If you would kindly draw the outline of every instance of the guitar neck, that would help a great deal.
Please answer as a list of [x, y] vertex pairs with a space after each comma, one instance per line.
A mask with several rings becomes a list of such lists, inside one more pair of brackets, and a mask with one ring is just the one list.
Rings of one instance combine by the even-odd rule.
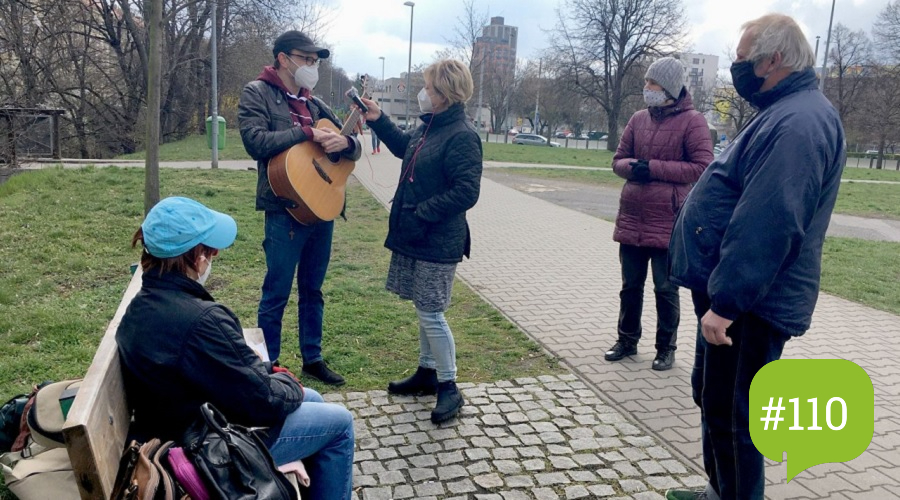
[[356, 127], [358, 122], [361, 117], [361, 114], [358, 109], [354, 109], [351, 114], [345, 122], [340, 132], [343, 135], [351, 135]]

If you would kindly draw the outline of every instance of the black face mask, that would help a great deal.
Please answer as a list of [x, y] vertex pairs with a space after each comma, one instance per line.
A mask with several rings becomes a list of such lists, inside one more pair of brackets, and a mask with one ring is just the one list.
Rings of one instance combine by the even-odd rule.
[[752, 96], [758, 92], [765, 81], [765, 78], [756, 76], [754, 70], [754, 63], [751, 61], [733, 62], [730, 68], [733, 84], [738, 94], [747, 101], [753, 103]]

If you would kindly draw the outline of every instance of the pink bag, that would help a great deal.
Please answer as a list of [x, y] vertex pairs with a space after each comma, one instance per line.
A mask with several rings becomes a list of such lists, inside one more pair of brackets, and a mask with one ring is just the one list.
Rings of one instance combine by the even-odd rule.
[[184, 489], [187, 494], [194, 500], [210, 500], [210, 495], [202, 479], [199, 475], [194, 465], [186, 456], [182, 448], [178, 447], [172, 447], [167, 455], [167, 459], [178, 482]]

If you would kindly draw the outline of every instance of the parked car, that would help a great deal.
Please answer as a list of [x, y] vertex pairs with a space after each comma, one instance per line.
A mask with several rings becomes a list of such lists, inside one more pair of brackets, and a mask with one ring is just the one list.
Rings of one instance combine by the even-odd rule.
[[568, 135], [564, 132], [558, 132], [555, 134], [555, 138], [566, 138], [567, 136]]
[[602, 140], [606, 138], [607, 136], [608, 135], [604, 132], [596, 131], [589, 131], [587, 135], [590, 140]]
[[588, 134], [584, 133], [582, 133], [578, 135], [577, 139], [581, 140], [585, 140], [589, 139], [589, 138]]
[[506, 133], [511, 136], [516, 136], [519, 132], [516, 128], [512, 128]]
[[879, 152], [878, 150], [873, 149], [871, 150], [867, 150], [865, 153], [866, 156], [877, 156]]
[[[531, 134], [527, 134], [519, 133], [513, 141], [514, 144], [527, 145], [533, 145], [546, 146], [548, 142], [547, 138], [539, 135]], [[550, 142], [550, 147], [560, 147], [560, 144], [556, 142]]]

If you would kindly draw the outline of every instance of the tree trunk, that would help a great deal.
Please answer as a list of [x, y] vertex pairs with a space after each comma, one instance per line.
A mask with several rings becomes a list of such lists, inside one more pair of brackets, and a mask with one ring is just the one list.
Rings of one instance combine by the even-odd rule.
[[607, 118], [608, 133], [607, 140], [607, 151], [615, 152], [618, 146], [619, 140], [618, 124], [619, 114], [619, 108], [617, 104], [608, 111]]
[[161, 38], [163, 29], [162, 20], [162, 6], [163, 0], [150, 0], [149, 33], [150, 45], [148, 65], [147, 96], [147, 121], [145, 175], [145, 191], [144, 195], [145, 215], [160, 200], [159, 172], [160, 108], [162, 42]]

